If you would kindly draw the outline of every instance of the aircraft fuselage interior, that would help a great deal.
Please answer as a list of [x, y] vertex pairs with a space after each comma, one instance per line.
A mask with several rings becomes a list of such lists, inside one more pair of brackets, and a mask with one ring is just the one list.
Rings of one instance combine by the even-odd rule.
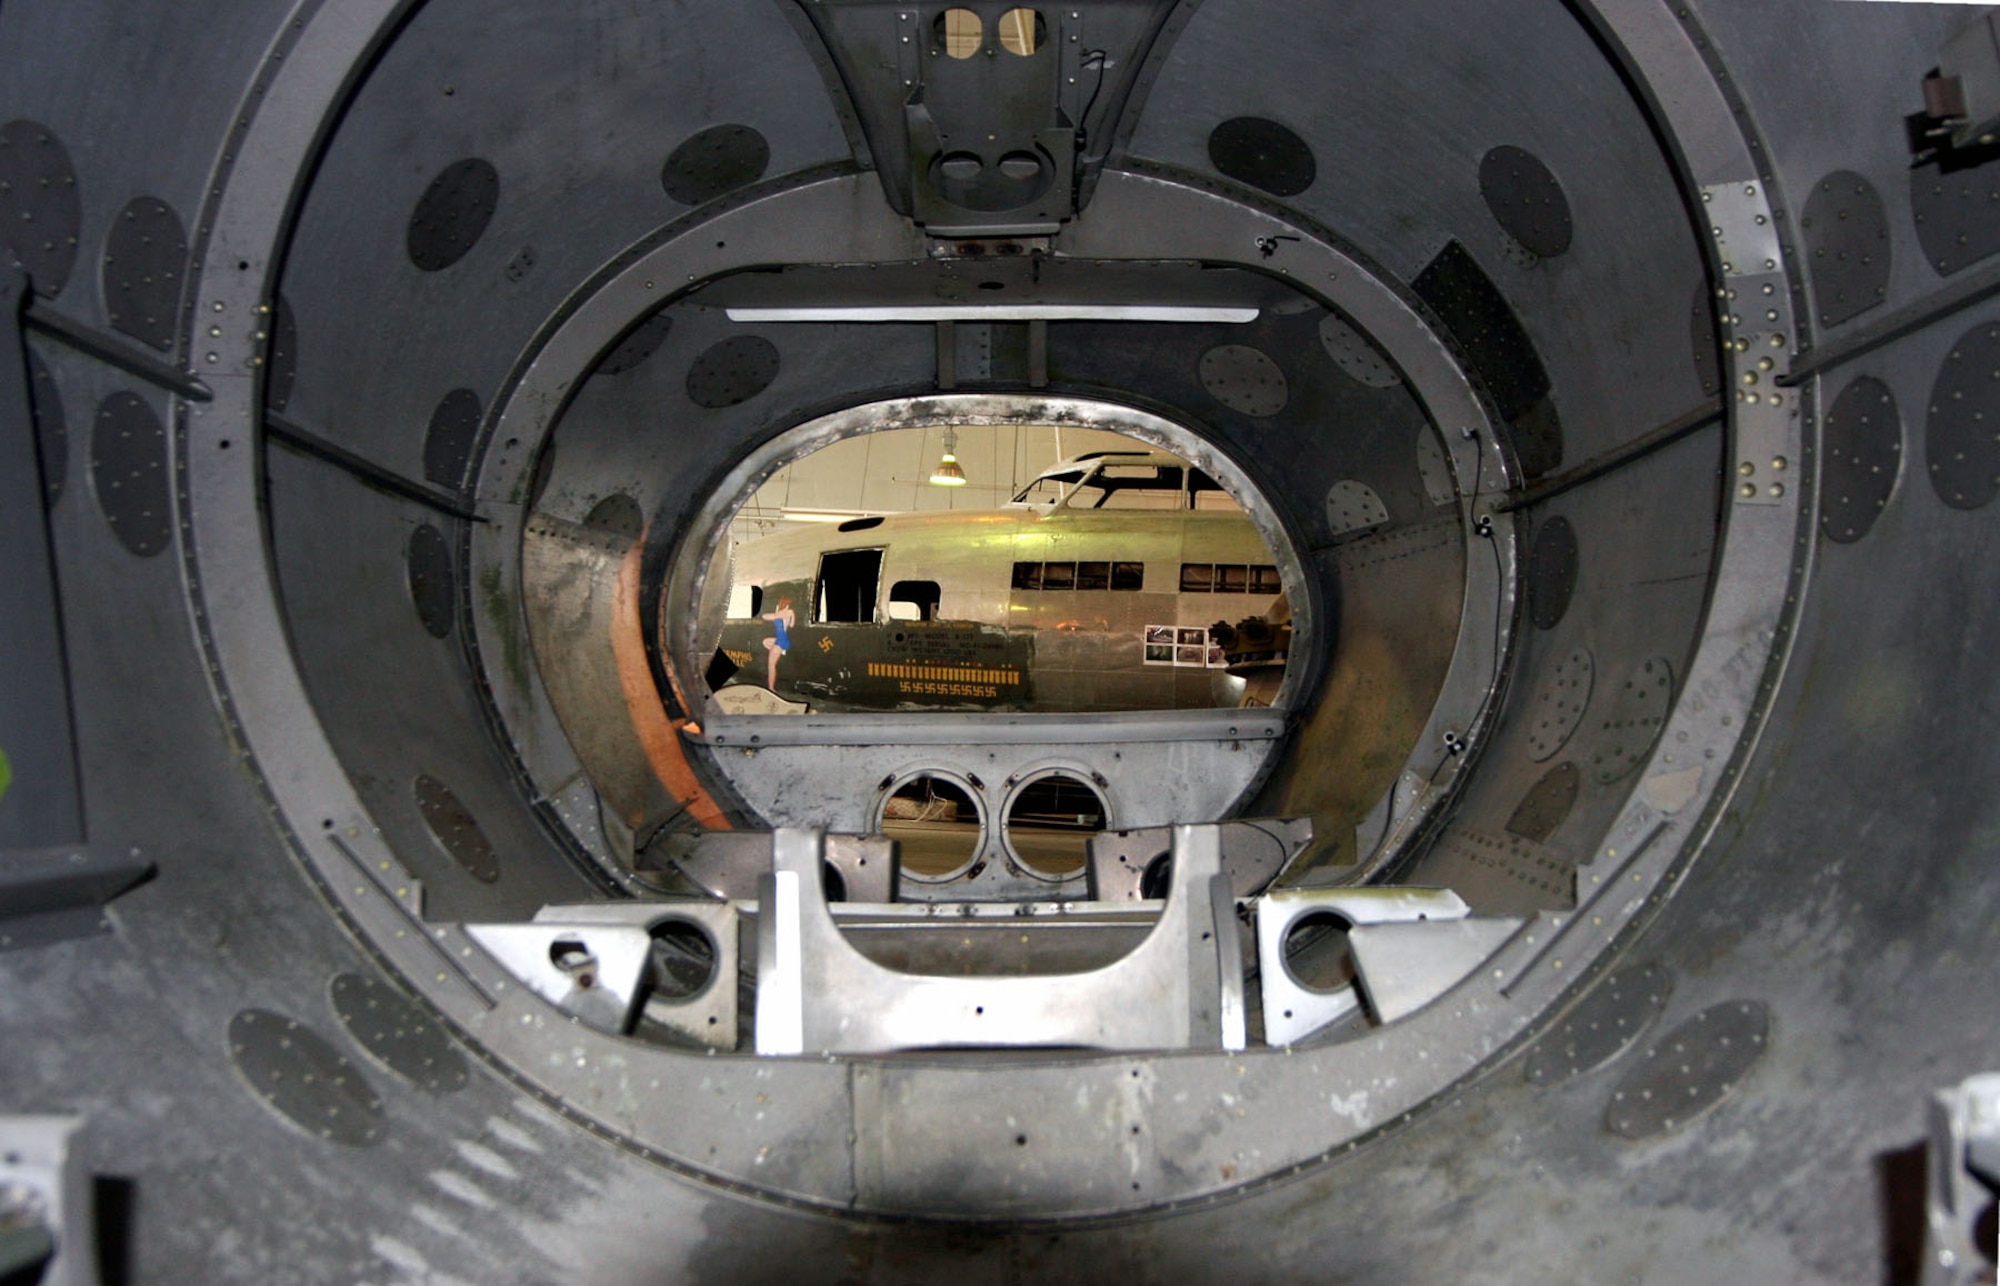
[[1994, 1281], [2000, 1158], [2000, 527], [2000, 7], [1914, 0], [1078, 0], [1068, 4], [626, 0], [0, 0], [0, 887], [0, 1281], [97, 1282]]

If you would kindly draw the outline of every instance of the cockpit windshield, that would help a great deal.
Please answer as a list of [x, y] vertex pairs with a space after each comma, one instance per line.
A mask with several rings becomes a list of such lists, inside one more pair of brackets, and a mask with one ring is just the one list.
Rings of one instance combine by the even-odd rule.
[[1203, 471], [1155, 461], [1112, 459], [1091, 463], [1087, 469], [1066, 469], [1039, 477], [1012, 500], [1014, 505], [1039, 508], [1176, 511], [1185, 509], [1241, 511], [1234, 499]]
[[1013, 504], [1040, 507], [1052, 507], [1061, 503], [1076, 485], [1081, 482], [1084, 475], [1082, 470], [1070, 470], [1042, 475], [1013, 498]]

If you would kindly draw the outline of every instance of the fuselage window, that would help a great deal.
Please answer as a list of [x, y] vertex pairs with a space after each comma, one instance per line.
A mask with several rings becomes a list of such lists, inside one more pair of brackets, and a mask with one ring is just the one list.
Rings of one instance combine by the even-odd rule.
[[732, 589], [726, 613], [728, 618], [740, 620], [757, 618], [761, 614], [763, 599], [763, 588], [756, 585], [734, 585]]
[[1276, 594], [1282, 591], [1282, 583], [1277, 568], [1271, 565], [1230, 565], [1182, 564], [1180, 575], [1180, 592], [1200, 592]]
[[883, 552], [880, 548], [822, 553], [814, 605], [814, 620], [819, 623], [873, 622], [875, 614]]
[[1140, 591], [1144, 585], [1144, 564], [1140, 562], [1117, 562], [1091, 561], [1072, 563], [1017, 562], [1013, 564], [1012, 589], [1026, 591], [1050, 590], [1055, 591], [1084, 590]]
[[942, 589], [935, 581], [906, 581], [896, 581], [892, 586], [889, 597], [889, 619], [929, 622], [935, 620]]

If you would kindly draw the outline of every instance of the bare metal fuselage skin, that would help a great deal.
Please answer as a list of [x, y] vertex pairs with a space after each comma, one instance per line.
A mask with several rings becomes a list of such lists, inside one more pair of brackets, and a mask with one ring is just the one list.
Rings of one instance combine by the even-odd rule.
[[[890, 515], [860, 530], [790, 532], [742, 544], [734, 557], [732, 612], [746, 612], [746, 587], [756, 586], [756, 616], [732, 615], [723, 625], [719, 646], [739, 668], [734, 683], [765, 684], [774, 614], [786, 599], [796, 619], [777, 667], [776, 695], [824, 710], [972, 709], [1010, 711], [1104, 711], [1240, 705], [1243, 684], [1227, 674], [1206, 627], [1265, 613], [1279, 598], [1274, 592], [1181, 592], [1184, 564], [1272, 570], [1273, 555], [1241, 511], [1133, 511], [1016, 505], [994, 510]], [[880, 550], [872, 609], [866, 620], [833, 620], [824, 570], [843, 565], [835, 555]], [[867, 555], [844, 563], [867, 573]]]

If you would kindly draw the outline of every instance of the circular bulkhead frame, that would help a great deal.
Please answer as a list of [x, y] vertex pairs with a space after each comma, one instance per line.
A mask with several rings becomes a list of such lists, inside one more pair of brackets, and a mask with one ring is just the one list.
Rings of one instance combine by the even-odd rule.
[[[365, 0], [308, 14], [268, 64], [268, 88], [243, 115], [233, 165], [220, 172], [200, 222], [206, 238], [187, 300], [225, 322], [200, 358], [214, 398], [180, 405], [173, 434], [191, 620], [206, 654], [218, 704], [308, 874], [340, 920], [498, 1070], [587, 1128], [682, 1173], [773, 1200], [844, 1212], [939, 1215], [926, 1199], [942, 1176], [963, 1175], [992, 1144], [979, 1126], [914, 1135], [930, 1112], [978, 1096], [981, 1122], [1019, 1111], [1070, 1146], [1016, 1218], [1077, 1218], [1189, 1204], [1323, 1162], [1404, 1121], [1522, 1039], [1659, 907], [1733, 792], [1789, 643], [1789, 598], [1802, 589], [1811, 545], [1797, 539], [1810, 488], [1729, 508], [1703, 635], [1660, 742], [1704, 747], [1716, 766], [1670, 798], [1649, 787], [1661, 773], [1656, 749], [1608, 832], [1575, 911], [1535, 915], [1475, 973], [1430, 1007], [1357, 1040], [1290, 1051], [1014, 1060], [1004, 1069], [870, 1059], [697, 1058], [583, 1030], [521, 987], [456, 925], [425, 920], [419, 888], [370, 819], [316, 713], [291, 653], [273, 582], [254, 453], [216, 449], [260, 420], [263, 389], [262, 318], [325, 122], [338, 116], [356, 67], [387, 37], [405, 6]], [[740, 265], [742, 246], [787, 246], [820, 262], [921, 259], [921, 236], [885, 210], [867, 174], [776, 185], [663, 230], [593, 281], [517, 365], [515, 378], [488, 412], [476, 500], [492, 519], [475, 527], [461, 556], [481, 570], [513, 565], [533, 452], [594, 356], [673, 290]], [[1438, 424], [1475, 431], [1447, 441], [1471, 527], [1511, 481], [1476, 394], [1409, 300], [1303, 222], [1165, 178], [1106, 172], [1088, 217], [1065, 235], [1069, 254], [1246, 263], [1261, 239], [1284, 248], [1278, 268], [1354, 319], [1418, 389]], [[1692, 37], [1655, 7], [1607, 0], [1587, 16], [1641, 86], [1703, 87], [1705, 94], [1662, 93], [1654, 106], [1688, 197], [1769, 184]], [[1513, 617], [1513, 563], [1495, 558], [1480, 584], [1469, 559], [1465, 629], [1485, 626], [1488, 651], [1447, 682], [1433, 732], [1453, 731], [1455, 763], [1470, 763], [1499, 664], [1491, 651]], [[1802, 416], [1739, 401], [1732, 408], [1732, 443], [1811, 462]], [[1766, 274], [1797, 290], [1797, 270], [1784, 247], [1737, 263], [1700, 238], [1722, 290]], [[560, 734], [513, 742], [538, 787], [576, 779]], [[1798, 351], [1792, 290], [1777, 293], [1772, 346], [1728, 352], [1734, 378], [1758, 355]], [[550, 728], [531, 688], [493, 691], [505, 729]], [[857, 1190], [852, 1150], [897, 1159]], [[1124, 1141], [1126, 1118], [1148, 1123], [1143, 1153]], [[781, 1126], [790, 1147], [775, 1157], [761, 1143]], [[1332, 1091], [1342, 1111], [1299, 1114]], [[782, 1121], [754, 1122], [743, 1105], [756, 1100]], [[482, 654], [503, 642], [480, 617]]]
[[[660, 615], [667, 673], [682, 709], [694, 712], [696, 727], [685, 732], [690, 758], [726, 787], [760, 826], [814, 827], [837, 832], [871, 832], [880, 817], [878, 782], [907, 774], [916, 762], [974, 790], [987, 819], [1003, 817], [1010, 786], [1079, 742], [1094, 747], [1091, 761], [1071, 768], [1120, 801], [1119, 826], [1158, 826], [1231, 817], [1263, 780], [1284, 744], [1289, 718], [1311, 691], [1325, 595], [1297, 554], [1298, 537], [1244, 469], [1198, 433], [1153, 412], [1101, 400], [1006, 393], [946, 393], [872, 403], [816, 418], [773, 438], [744, 457], [712, 488], [675, 550], [665, 578]], [[947, 712], [724, 716], [707, 697], [701, 676], [700, 614], [730, 521], [754, 493], [784, 467], [835, 442], [883, 429], [1044, 425], [1110, 431], [1171, 453], [1214, 477], [1242, 507], [1273, 557], [1294, 616], [1294, 656], [1271, 708], [1115, 713], [1013, 715]], [[1047, 878], [1023, 869], [1006, 844], [1003, 825], [989, 824], [973, 863], [983, 877], [975, 887], [957, 886], [966, 897], [1046, 894]], [[927, 897], [947, 891], [940, 887], [910, 892]], [[1067, 880], [1081, 896], [1082, 872]]]

